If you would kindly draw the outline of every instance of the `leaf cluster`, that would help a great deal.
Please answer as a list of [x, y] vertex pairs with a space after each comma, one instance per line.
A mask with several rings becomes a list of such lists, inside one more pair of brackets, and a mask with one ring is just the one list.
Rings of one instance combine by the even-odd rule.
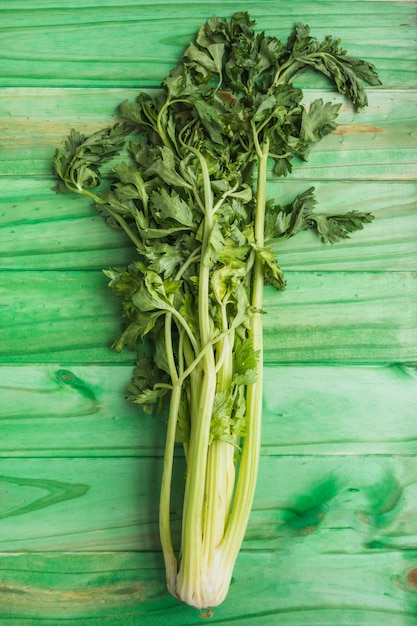
[[123, 147], [130, 128], [125, 124], [118, 123], [110, 127], [105, 128], [87, 136], [73, 129], [65, 141], [64, 149], [57, 148], [54, 157], [54, 169], [59, 181], [58, 191], [64, 192], [68, 188], [77, 192], [82, 192], [85, 188], [92, 189], [98, 186], [101, 181], [101, 174], [100, 169], [103, 164], [109, 161], [119, 154]]
[[[222, 341], [235, 336], [235, 353], [228, 388], [218, 390], [213, 419], [212, 436], [236, 442], [244, 430], [243, 405], [244, 386], [251, 384], [257, 355], [247, 340], [251, 314], [252, 272], [256, 259], [261, 260], [265, 281], [280, 289], [286, 287], [283, 274], [271, 245], [277, 239], [291, 237], [303, 230], [314, 229], [324, 242], [336, 243], [373, 218], [367, 214], [352, 212], [342, 216], [316, 214], [313, 189], [308, 190], [283, 207], [270, 200], [265, 207], [265, 242], [260, 245], [254, 234], [258, 198], [256, 176], [256, 164], [267, 149], [276, 176], [290, 174], [294, 158], [306, 159], [311, 147], [335, 129], [339, 105], [317, 100], [305, 107], [302, 91], [292, 82], [305, 71], [314, 70], [324, 75], [359, 108], [368, 103], [362, 81], [375, 85], [380, 83], [374, 68], [369, 62], [349, 57], [338, 41], [329, 36], [321, 42], [311, 36], [309, 26], [298, 23], [286, 42], [253, 30], [254, 23], [246, 12], [236, 13], [229, 19], [213, 17], [203, 25], [177, 65], [165, 79], [157, 96], [140, 93], [134, 102], [123, 102], [118, 109], [122, 122], [87, 137], [73, 130], [63, 147], [55, 152], [54, 165], [61, 187], [94, 197], [98, 209], [112, 224], [123, 228], [136, 246], [137, 258], [126, 268], [106, 270], [113, 291], [121, 299], [126, 326], [114, 349], [135, 348], [146, 339], [152, 345], [147, 362], [137, 368], [130, 390], [131, 397], [148, 411], [168, 398], [168, 390], [180, 380], [183, 386], [179, 424], [183, 441], [189, 431], [190, 409], [186, 407], [190, 392], [190, 379], [198, 374], [199, 363], [208, 346], [198, 307], [202, 268], [208, 268], [210, 291], [207, 298], [210, 322], [210, 344], [220, 362]], [[129, 157], [113, 168], [110, 187], [96, 195], [89, 192], [101, 183], [100, 167], [126, 147]]]
[[374, 218], [372, 214], [355, 210], [342, 214], [330, 214], [318, 213], [314, 211], [316, 203], [313, 186], [299, 195], [290, 203], [284, 206], [271, 203], [265, 221], [265, 238], [270, 241], [278, 240], [282, 238], [288, 239], [303, 230], [312, 230], [316, 232], [324, 243], [336, 243], [343, 239], [349, 238], [352, 232], [363, 229], [363, 224], [372, 222]]

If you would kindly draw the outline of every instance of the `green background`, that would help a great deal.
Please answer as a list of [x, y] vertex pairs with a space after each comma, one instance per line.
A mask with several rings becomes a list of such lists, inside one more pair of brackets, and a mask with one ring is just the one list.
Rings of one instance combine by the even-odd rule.
[[[409, 626], [417, 624], [417, 258], [417, 15], [415, 2], [358, 0], [250, 1], [66, 0], [0, 0], [0, 623], [9, 626], [72, 624], [79, 626], [249, 625], [258, 626]], [[143, 89], [156, 89], [200, 25], [214, 14], [229, 16], [237, 10], [248, 10], [260, 29], [286, 39], [295, 21], [307, 21], [316, 37], [339, 36], [350, 53], [376, 63], [383, 85], [369, 90], [369, 108], [357, 113], [316, 76], [306, 74], [298, 84], [305, 89], [306, 102], [319, 96], [342, 103], [339, 128], [312, 151], [309, 161], [284, 180], [269, 180], [269, 194], [285, 202], [314, 183], [321, 211], [366, 210], [375, 213], [375, 222], [343, 243], [327, 247], [306, 231], [277, 250], [289, 286], [283, 294], [265, 290], [265, 374], [263, 442], [259, 483], [247, 533], [226, 602], [210, 618], [167, 595], [157, 527], [158, 492], [164, 441], [165, 416], [143, 416], [123, 398], [133, 365], [132, 353], [115, 354], [109, 347], [120, 331], [120, 308], [109, 289], [101, 268], [123, 265], [134, 255], [122, 234], [108, 228], [86, 199], [53, 193], [52, 154], [72, 127], [89, 133], [114, 121], [116, 104]], [[182, 467], [179, 463], [172, 515], [175, 538], [179, 532]]]

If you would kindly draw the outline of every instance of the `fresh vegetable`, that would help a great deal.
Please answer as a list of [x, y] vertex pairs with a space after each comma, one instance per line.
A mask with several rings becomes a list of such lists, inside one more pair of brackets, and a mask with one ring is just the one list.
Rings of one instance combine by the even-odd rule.
[[[373, 85], [380, 84], [373, 65], [349, 56], [330, 35], [320, 43], [310, 35], [309, 27], [298, 22], [286, 43], [263, 33], [255, 33], [249, 14], [240, 11], [227, 20], [214, 17], [203, 25], [155, 96], [140, 92], [135, 102], [122, 102], [119, 110], [121, 122], [88, 136], [72, 131], [63, 148], [56, 150], [54, 165], [61, 187], [91, 197], [110, 223], [124, 229], [138, 252], [128, 267], [105, 270], [113, 290], [121, 300], [126, 327], [114, 346], [118, 352], [125, 346], [138, 352], [138, 361], [129, 390], [130, 398], [148, 412], [168, 406], [166, 445], [160, 499], [160, 532], [169, 592], [194, 607], [213, 607], [222, 602], [227, 594], [234, 565], [244, 537], [256, 485], [261, 437], [262, 393], [262, 297], [265, 283], [282, 291], [285, 280], [273, 247], [305, 229], [315, 230], [324, 242], [335, 243], [372, 220], [371, 214], [353, 211], [344, 215], [315, 213], [314, 188], [309, 189], [284, 206], [267, 199], [267, 175], [270, 162], [277, 177], [290, 174], [293, 159], [306, 159], [311, 146], [335, 129], [340, 105], [317, 99], [308, 106], [302, 104], [303, 92], [292, 82], [308, 69], [323, 73], [358, 109], [368, 104], [361, 80]], [[175, 443], [183, 444], [186, 466], [181, 545], [174, 551], [170, 525], [170, 499]], [[128, 157], [113, 168], [109, 185], [93, 192], [102, 182], [101, 166], [127, 146]]]

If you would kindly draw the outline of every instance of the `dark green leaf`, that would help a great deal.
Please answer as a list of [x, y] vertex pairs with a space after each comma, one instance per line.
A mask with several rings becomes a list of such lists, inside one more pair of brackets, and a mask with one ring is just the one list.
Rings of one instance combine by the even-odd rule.
[[353, 211], [345, 214], [336, 215], [314, 214], [309, 215], [306, 219], [306, 227], [316, 230], [324, 243], [335, 243], [343, 239], [349, 238], [350, 234], [355, 231], [363, 229], [363, 225], [372, 221], [375, 217], [369, 213], [365, 213]]
[[195, 223], [192, 212], [188, 205], [179, 195], [174, 189], [169, 193], [165, 188], [161, 188], [157, 191], [154, 191], [151, 196], [151, 200], [155, 218], [161, 225], [176, 224], [180, 224], [193, 230], [195, 229]]
[[252, 343], [248, 338], [236, 341], [235, 346], [233, 365], [233, 377], [235, 384], [240, 385], [253, 384], [256, 379], [256, 365], [260, 356], [258, 351], [254, 351]]
[[311, 103], [309, 109], [303, 110], [301, 122], [301, 127], [299, 141], [295, 149], [300, 156], [305, 157], [310, 145], [318, 142], [337, 127], [336, 120], [341, 104], [324, 103], [322, 99], [317, 99]]
[[178, 172], [176, 168], [176, 161], [175, 156], [172, 150], [164, 146], [159, 149], [160, 158], [157, 158], [145, 171], [145, 175], [147, 178], [153, 175], [158, 175], [168, 186], [190, 188], [191, 186]]

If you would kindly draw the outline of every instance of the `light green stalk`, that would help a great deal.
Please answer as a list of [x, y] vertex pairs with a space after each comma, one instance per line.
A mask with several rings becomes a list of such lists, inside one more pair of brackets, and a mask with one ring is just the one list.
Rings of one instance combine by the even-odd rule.
[[[187, 470], [184, 500], [181, 545], [181, 562], [178, 574], [176, 592], [181, 599], [192, 605], [199, 606], [201, 602], [200, 595], [205, 590], [206, 574], [206, 566], [203, 553], [204, 507], [207, 461], [212, 410], [216, 389], [216, 376], [214, 351], [212, 347], [204, 353], [201, 366], [202, 376], [197, 414], [191, 416], [191, 430], [188, 451]], [[206, 162], [200, 152], [194, 151], [200, 162], [204, 185], [204, 225], [199, 278], [198, 301], [200, 342], [204, 347], [211, 343], [211, 329], [209, 301], [210, 283], [210, 263], [208, 255], [209, 242], [213, 226], [213, 198], [209, 174]]]
[[[259, 354], [256, 370], [256, 381], [247, 387], [246, 404], [246, 434], [244, 439], [233, 505], [222, 543], [217, 567], [220, 584], [218, 585], [216, 603], [220, 604], [226, 596], [229, 588], [235, 562], [240, 550], [246, 530], [253, 501], [257, 479], [261, 444], [262, 399], [263, 338], [261, 313], [264, 283], [262, 261], [258, 255], [254, 263], [253, 278], [252, 305], [255, 311], [251, 319], [250, 336], [254, 350]], [[266, 198], [266, 180], [269, 145], [266, 141], [263, 146], [259, 146], [258, 159], [257, 197], [255, 223], [255, 243], [261, 248], [264, 244], [264, 225]], [[216, 606], [212, 601], [208, 606]]]
[[[251, 319], [250, 336], [254, 349], [258, 354], [256, 382], [248, 386], [246, 402], [246, 430], [235, 493], [232, 497], [235, 484], [234, 449], [231, 444], [221, 440], [215, 440], [209, 445], [210, 423], [215, 392], [229, 389], [232, 376], [233, 334], [229, 334], [217, 344], [217, 353], [221, 364], [216, 375], [213, 349], [207, 351], [203, 359], [199, 414], [192, 417], [192, 428], [187, 469], [181, 550], [181, 562], [176, 585], [176, 594], [184, 601], [198, 608], [214, 607], [220, 604], [227, 595], [233, 570], [246, 530], [254, 495], [258, 472], [261, 438], [262, 398], [262, 326], [261, 313], [264, 281], [262, 259], [257, 255], [254, 266], [253, 277], [252, 305], [255, 311]], [[206, 212], [199, 282], [199, 307], [201, 340], [203, 345], [210, 341], [209, 294], [209, 266], [203, 260], [212, 226], [211, 212]], [[264, 246], [264, 225], [266, 198], [266, 179], [269, 145], [266, 140], [261, 147], [257, 142], [258, 164], [257, 198], [255, 224], [255, 242], [258, 248]], [[206, 192], [206, 207], [210, 205], [210, 199]], [[209, 184], [208, 171], [205, 186], [207, 190]], [[229, 510], [233, 496], [233, 508]]]

